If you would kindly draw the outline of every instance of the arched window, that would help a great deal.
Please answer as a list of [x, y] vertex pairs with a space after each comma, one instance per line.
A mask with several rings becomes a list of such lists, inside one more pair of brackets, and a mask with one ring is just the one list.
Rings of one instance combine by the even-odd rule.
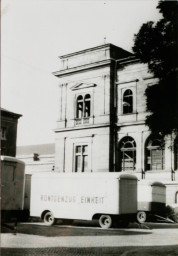
[[122, 139], [120, 143], [120, 170], [123, 171], [132, 171], [136, 169], [136, 145], [135, 141], [132, 137], [128, 136]]
[[86, 94], [85, 96], [79, 95], [77, 98], [77, 103], [76, 116], [78, 119], [90, 117], [91, 113], [91, 98], [90, 94]]
[[124, 92], [123, 97], [123, 114], [125, 114], [132, 113], [133, 111], [133, 95], [132, 90], [128, 89]]
[[165, 167], [165, 159], [164, 154], [165, 156], [164, 144], [161, 138], [149, 138], [146, 147], [146, 170], [163, 170]]
[[82, 118], [83, 116], [83, 98], [80, 94], [77, 98], [77, 110], [76, 117], [78, 118]]
[[91, 105], [90, 107], [91, 103], [91, 98], [89, 94], [87, 94], [86, 96], [85, 94], [84, 103], [84, 117], [90, 117], [90, 111]]

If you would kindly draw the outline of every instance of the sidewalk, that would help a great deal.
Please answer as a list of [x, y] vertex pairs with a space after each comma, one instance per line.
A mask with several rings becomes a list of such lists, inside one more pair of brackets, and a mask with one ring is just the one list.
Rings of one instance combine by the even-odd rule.
[[157, 246], [178, 245], [178, 229], [161, 229], [146, 230], [144, 229], [129, 229], [129, 234], [127, 229], [119, 229], [117, 234], [111, 235], [96, 235], [98, 236], [93, 235], [87, 236], [88, 235], [78, 236], [67, 236], [49, 237], [29, 234], [25, 234], [17, 233], [16, 235], [11, 233], [5, 233], [1, 234], [1, 248], [36, 248], [59, 247], [83, 248], [88, 247], [102, 247], [135, 246]]

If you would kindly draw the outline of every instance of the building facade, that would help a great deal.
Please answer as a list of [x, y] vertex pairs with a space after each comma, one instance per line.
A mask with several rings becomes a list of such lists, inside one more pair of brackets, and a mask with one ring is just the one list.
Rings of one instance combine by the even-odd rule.
[[17, 130], [18, 120], [22, 115], [15, 113], [12, 112], [5, 109], [1, 108], [1, 155], [3, 155], [15, 157], [16, 155], [16, 146], [17, 134]]
[[158, 81], [148, 71], [147, 65], [143, 64], [130, 53], [118, 47], [111, 44], [105, 44], [100, 46], [69, 54], [60, 57], [61, 61], [61, 67], [59, 71], [53, 73], [59, 80], [59, 102], [57, 126], [55, 130], [56, 137], [55, 152], [55, 171], [60, 172], [117, 172], [134, 173], [140, 178], [159, 180], [176, 180], [178, 176], [178, 139], [175, 134], [166, 138], [163, 144], [161, 138], [152, 136], [148, 128], [145, 124], [145, 118], [149, 114], [146, 110], [146, 104], [145, 91], [147, 87], [156, 83]]
[[17, 158], [20, 160], [24, 161], [26, 165], [25, 169], [25, 173], [28, 174], [32, 174], [38, 172], [54, 171], [54, 163], [55, 147], [54, 143], [49, 143], [51, 144], [42, 144], [34, 145], [18, 146], [17, 149]]

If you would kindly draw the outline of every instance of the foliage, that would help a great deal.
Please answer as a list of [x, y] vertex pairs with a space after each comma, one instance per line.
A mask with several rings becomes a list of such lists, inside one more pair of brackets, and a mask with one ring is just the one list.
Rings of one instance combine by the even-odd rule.
[[165, 218], [168, 218], [174, 221], [174, 222], [178, 222], [178, 212], [176, 212], [174, 208], [168, 205], [167, 205], [164, 210], [163, 215]]
[[147, 100], [147, 110], [152, 113], [147, 116], [146, 123], [149, 127], [152, 133], [166, 135], [170, 134], [178, 129], [178, 108], [177, 87], [176, 83], [178, 79], [177, 71], [178, 71], [177, 63], [178, 59], [177, 53], [178, 47], [177, 41], [178, 33], [177, 34], [178, 22], [177, 16], [178, 10], [178, 1], [160, 1], [157, 7], [164, 17], [155, 24], [155, 23], [151, 21], [142, 25], [138, 33], [134, 38], [134, 45], [133, 50], [136, 56], [144, 63], [148, 64], [149, 73], [153, 73], [154, 77], [158, 78], [158, 83], [147, 88], [145, 93]]

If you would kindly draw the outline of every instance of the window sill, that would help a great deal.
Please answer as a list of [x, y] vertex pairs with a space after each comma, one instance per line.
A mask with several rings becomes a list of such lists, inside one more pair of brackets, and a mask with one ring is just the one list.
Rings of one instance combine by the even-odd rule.
[[124, 113], [120, 114], [119, 115], [119, 116], [123, 116], [134, 115], [138, 114], [138, 112], [133, 112], [131, 113], [126, 113], [122, 114]]
[[91, 118], [92, 117], [87, 117], [89, 118], [80, 118], [82, 119], [76, 118], [75, 120], [75, 124], [76, 126], [81, 125], [86, 125], [92, 123], [90, 122]]
[[165, 173], [169, 173], [172, 171], [170, 170], [166, 170], [163, 169], [159, 170], [145, 170], [145, 173], [161, 173], [159, 172]]

